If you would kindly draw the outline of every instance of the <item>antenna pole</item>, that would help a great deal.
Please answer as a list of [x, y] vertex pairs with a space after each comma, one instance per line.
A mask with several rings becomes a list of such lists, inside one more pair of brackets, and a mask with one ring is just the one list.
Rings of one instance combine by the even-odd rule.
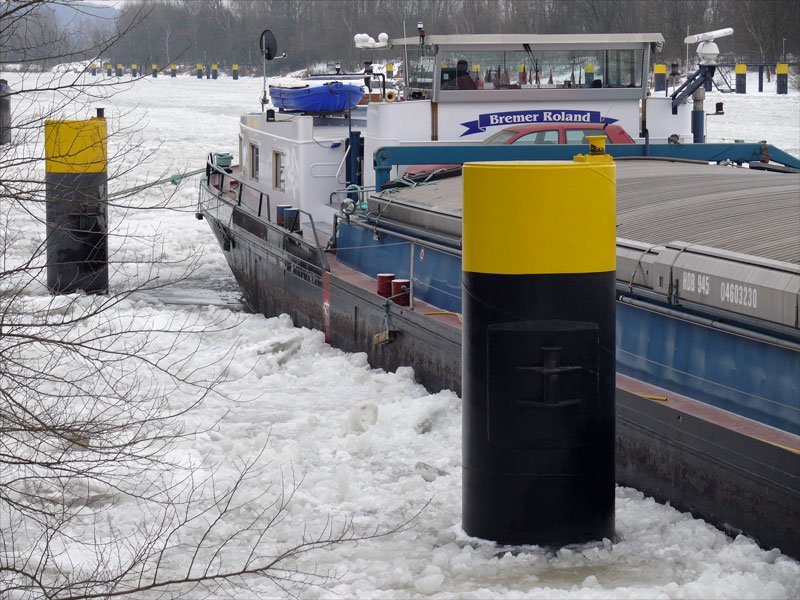
[[[409, 88], [409, 78], [408, 49], [408, 45], [404, 43], [404, 55], [405, 53], [404, 62], [404, 66], [403, 70], [404, 74], [404, 86], [405, 92], [407, 95]], [[405, 21], [403, 21], [403, 38], [406, 39], [406, 30]], [[404, 97], [408, 100], [408, 95]]]
[[262, 106], [262, 113], [265, 109], [265, 105], [267, 104], [266, 83], [266, 58], [263, 51], [261, 52], [262, 58], [262, 87], [263, 85], [261, 102]]
[[[689, 46], [687, 42], [686, 47], [686, 63], [685, 61], [686, 66], [686, 70], [688, 73], [690, 69], [689, 56]], [[687, 37], [689, 37], [689, 27], [690, 27], [687, 23]]]

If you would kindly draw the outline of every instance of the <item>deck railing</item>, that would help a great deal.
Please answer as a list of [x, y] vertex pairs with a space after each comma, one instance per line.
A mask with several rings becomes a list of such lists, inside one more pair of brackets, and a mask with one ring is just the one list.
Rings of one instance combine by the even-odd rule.
[[[272, 218], [272, 209], [269, 195], [258, 189], [243, 182], [226, 169], [218, 166], [209, 161], [206, 166], [206, 186], [210, 191], [214, 191], [217, 198], [252, 213], [258, 218], [277, 227]], [[302, 209], [297, 210], [308, 219], [309, 229], [313, 238], [313, 245], [316, 250], [320, 266], [326, 270], [330, 270], [325, 252], [325, 248], [320, 242], [319, 235], [312, 214]], [[290, 231], [287, 228], [286, 233], [296, 233], [299, 238], [303, 236], [303, 231]], [[312, 245], [309, 240], [308, 245]], [[253, 205], [248, 201], [252, 201]]]

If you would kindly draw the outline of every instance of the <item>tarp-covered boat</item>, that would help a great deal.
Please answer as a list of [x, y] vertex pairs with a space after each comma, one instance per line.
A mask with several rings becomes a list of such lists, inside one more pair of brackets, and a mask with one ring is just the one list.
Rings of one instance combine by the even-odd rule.
[[275, 107], [286, 110], [319, 113], [332, 113], [351, 109], [358, 104], [364, 94], [363, 86], [355, 84], [349, 84], [336, 81], [324, 83], [320, 85], [269, 85], [271, 99]]

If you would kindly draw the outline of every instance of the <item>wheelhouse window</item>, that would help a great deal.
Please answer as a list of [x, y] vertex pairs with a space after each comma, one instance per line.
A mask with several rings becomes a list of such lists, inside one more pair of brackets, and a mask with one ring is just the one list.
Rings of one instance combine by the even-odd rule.
[[285, 187], [285, 155], [283, 152], [273, 149], [272, 156], [273, 173], [272, 174], [273, 188], [280, 191], [284, 191]]
[[[597, 50], [539, 50], [532, 48], [530, 52], [524, 51], [442, 51], [438, 56], [440, 71], [440, 86], [442, 90], [490, 90], [505, 89], [590, 88], [641, 87], [644, 53], [643, 49]], [[466, 85], [465, 77], [470, 78], [473, 85]]]
[[259, 145], [251, 143], [249, 155], [250, 155], [250, 176], [252, 180], [258, 181], [259, 177]]
[[410, 89], [411, 97], [416, 99], [430, 97], [433, 88], [434, 72], [434, 57], [426, 56], [417, 56], [409, 59], [408, 85]]

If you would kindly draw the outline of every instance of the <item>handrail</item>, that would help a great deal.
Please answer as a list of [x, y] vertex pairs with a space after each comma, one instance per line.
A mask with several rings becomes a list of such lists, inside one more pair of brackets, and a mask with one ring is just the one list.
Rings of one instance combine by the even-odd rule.
[[325, 254], [324, 249], [320, 244], [313, 217], [310, 213], [302, 209], [298, 209], [299, 212], [306, 215], [310, 219], [311, 229], [316, 247], [318, 257], [322, 266], [326, 271], [330, 271], [330, 267]]
[[[589, 144], [551, 145], [442, 145], [421, 146], [389, 146], [379, 148], [375, 153], [376, 191], [380, 191], [390, 179], [391, 168], [396, 165], [458, 163], [475, 161], [548, 160], [571, 160], [576, 154], [589, 154]], [[800, 160], [775, 146], [761, 143], [697, 143], [693, 144], [651, 144], [647, 147], [639, 144], [610, 144], [606, 146], [606, 153], [616, 158], [629, 157], [644, 157], [647, 152], [652, 157], [698, 160], [709, 162], [721, 162], [727, 160], [738, 163], [761, 162], [775, 162], [794, 169], [800, 169]]]
[[[235, 178], [227, 171], [209, 161], [206, 166], [206, 184], [209, 189], [213, 189], [211, 182], [212, 175], [221, 175], [220, 188], [215, 195], [220, 198], [224, 198], [222, 191], [224, 187], [226, 177], [236, 181], [238, 185], [236, 205], [242, 207], [242, 191], [245, 187], [258, 194], [259, 204], [256, 216], [260, 219], [264, 220], [272, 225], [271, 216], [270, 196], [262, 191], [241, 181], [240, 179]], [[330, 267], [324, 251], [324, 247], [320, 245], [318, 233], [314, 221], [313, 216], [308, 212], [302, 209], [298, 209], [299, 212], [305, 215], [309, 218], [316, 251], [322, 268], [327, 271], [330, 271]], [[263, 199], [266, 195], [267, 203], [266, 219], [262, 215]]]

